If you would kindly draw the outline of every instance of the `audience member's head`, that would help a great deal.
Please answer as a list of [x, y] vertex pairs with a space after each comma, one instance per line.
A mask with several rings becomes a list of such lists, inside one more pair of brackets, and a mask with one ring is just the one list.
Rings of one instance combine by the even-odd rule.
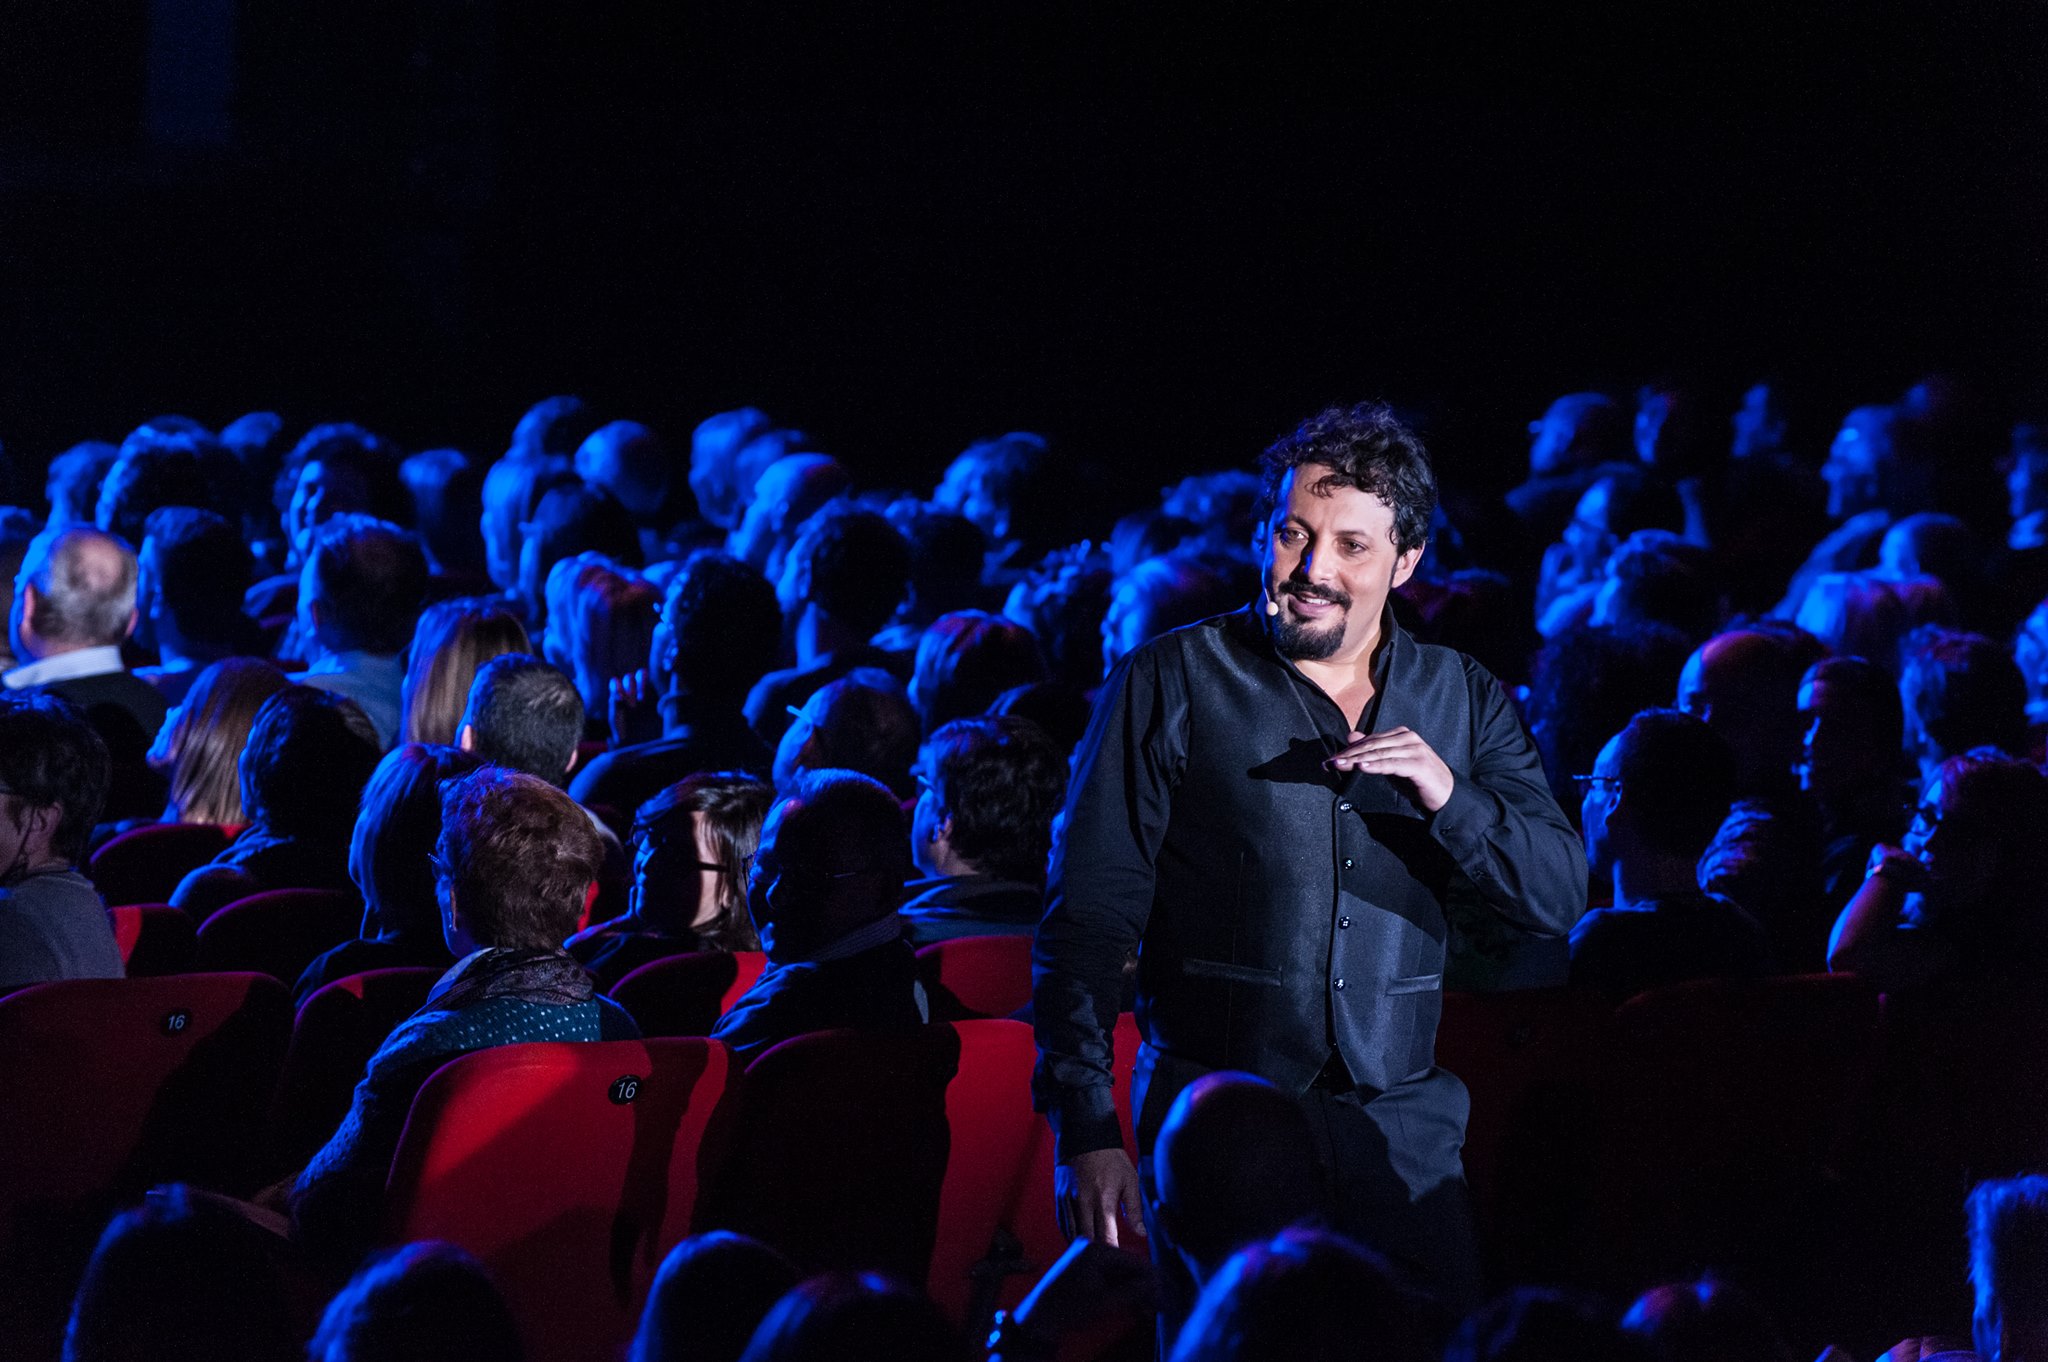
[[1098, 556], [1083, 562], [1061, 562], [1030, 570], [1009, 590], [1002, 614], [1029, 629], [1040, 642], [1054, 678], [1086, 693], [1095, 689], [1103, 679], [1102, 627], [1107, 613], [1113, 576]]
[[1048, 680], [1014, 688], [1000, 695], [987, 711], [990, 715], [1022, 718], [1036, 724], [1049, 738], [1064, 767], [1084, 735], [1092, 710], [1086, 695], [1064, 681]]
[[666, 508], [670, 494], [672, 467], [667, 447], [653, 430], [635, 421], [614, 421], [592, 432], [575, 451], [574, 464], [577, 474], [586, 482], [613, 495], [638, 524], [652, 526]]
[[1791, 447], [1789, 441], [1794, 425], [1785, 386], [1777, 381], [1756, 382], [1746, 388], [1730, 423], [1732, 428], [1731, 453], [1736, 460], [1765, 459], [1786, 454]]
[[431, 858], [440, 837], [442, 818], [441, 783], [467, 774], [482, 765], [480, 758], [452, 747], [407, 743], [386, 754], [365, 786], [349, 850], [349, 874], [364, 899], [363, 938], [433, 942], [442, 935]]
[[[36, 522], [32, 514], [21, 508], [0, 507], [0, 608], [4, 608], [4, 619], [13, 617], [15, 585], [22, 565], [39, 533], [51, 533]], [[0, 670], [9, 669], [16, 665], [10, 633], [0, 639]]]
[[2026, 687], [2010, 652], [1983, 636], [1930, 627], [1916, 631], [1907, 639], [1898, 683], [1906, 721], [1906, 749], [1918, 760], [1924, 777], [1947, 758], [1980, 747], [1994, 747], [2010, 755], [2024, 751]]
[[492, 764], [536, 776], [557, 786], [564, 785], [575, 761], [584, 726], [584, 708], [573, 681], [560, 670], [529, 654], [504, 654], [478, 668], [458, 731], [458, 745]]
[[553, 785], [520, 771], [485, 767], [442, 786], [443, 815], [434, 865], [444, 931], [450, 951], [459, 959], [480, 948], [555, 950], [577, 927], [603, 862], [602, 842], [587, 813]]
[[1618, 403], [1604, 393], [1582, 392], [1565, 395], [1552, 402], [1541, 419], [1530, 422], [1529, 472], [1535, 476], [1549, 476], [1590, 468], [1630, 456], [1629, 418]]
[[1623, 540], [1640, 530], [1663, 530], [1679, 534], [1685, 527], [1684, 507], [1670, 487], [1639, 468], [1617, 467], [1604, 474], [1583, 492], [1561, 539], [1571, 568], [1580, 577], [1589, 579], [1601, 574], [1609, 557]]
[[1620, 1330], [1612, 1311], [1595, 1298], [1553, 1288], [1521, 1287], [1497, 1297], [1469, 1315], [1454, 1332], [1444, 1351], [1444, 1362], [1560, 1362], [1656, 1362], [1656, 1352], [1640, 1338]]
[[1827, 514], [1839, 520], [1873, 509], [1909, 510], [1918, 508], [1901, 504], [1902, 481], [1898, 448], [1899, 409], [1888, 406], [1865, 406], [1850, 411], [1835, 436], [1821, 472], [1828, 488]]
[[468, 598], [434, 603], [421, 614], [410, 644], [407, 671], [401, 690], [402, 742], [451, 745], [457, 741], [462, 717], [478, 668], [497, 656], [528, 653], [531, 646], [526, 629], [508, 609], [493, 603]]
[[1337, 1362], [1356, 1358], [1369, 1340], [1370, 1354], [1384, 1362], [1435, 1362], [1436, 1348], [1427, 1305], [1399, 1282], [1390, 1266], [1374, 1252], [1326, 1230], [1292, 1229], [1236, 1252], [1206, 1284], [1172, 1351], [1172, 1362]]
[[294, 563], [302, 563], [313, 548], [314, 532], [329, 519], [345, 514], [366, 515], [395, 524], [409, 519], [412, 503], [399, 470], [399, 452], [376, 434], [352, 424], [330, 424], [313, 427], [285, 457], [275, 492]]
[[1141, 561], [1113, 584], [1102, 626], [1103, 665], [1105, 673], [1127, 654], [1150, 639], [1172, 630], [1243, 606], [1250, 593], [1248, 582], [1222, 564], [1188, 555], [1174, 554]]
[[715, 1231], [682, 1240], [667, 1254], [655, 1276], [627, 1362], [736, 1362], [768, 1311], [798, 1283], [797, 1271], [779, 1252], [757, 1240], [728, 1231]]
[[1793, 1353], [1771, 1317], [1754, 1297], [1734, 1284], [1711, 1276], [1702, 1279], [1656, 1287], [1638, 1297], [1621, 1318], [1621, 1328], [1648, 1341], [1666, 1362], [1793, 1362]]
[[469, 574], [485, 570], [487, 561], [482, 534], [482, 492], [485, 470], [459, 450], [444, 448], [426, 451], [406, 459], [400, 466], [401, 477], [411, 498], [412, 516], [410, 523], [419, 534], [437, 571]]
[[110, 770], [107, 747], [80, 710], [56, 696], [31, 691], [0, 694], [0, 804], [6, 826], [0, 833], [0, 884], [12, 883], [29, 873], [82, 863], [107, 792]]
[[1668, 708], [1640, 713], [1601, 749], [1585, 782], [1582, 823], [1589, 868], [1596, 877], [1610, 876], [1618, 866], [1652, 876], [1693, 866], [1713, 839], [1736, 797], [1735, 759], [1726, 741], [1706, 721]]
[[593, 408], [576, 395], [552, 395], [536, 402], [516, 421], [507, 452], [509, 458], [534, 460], [555, 459], [567, 461], [598, 426], [599, 420]]
[[1712, 472], [1726, 457], [1726, 444], [1721, 439], [1709, 404], [1691, 383], [1664, 379], [1640, 388], [1633, 425], [1633, 437], [1637, 457], [1659, 475], [1674, 482]]
[[1664, 704], [1673, 694], [1692, 642], [1683, 635], [1662, 627], [1619, 629], [1581, 627], [1564, 631], [1545, 645], [1532, 665], [1531, 689], [1525, 713], [1554, 796], [1567, 810], [1578, 806], [1570, 777], [1589, 770], [1602, 745], [1638, 712]]
[[1795, 623], [1828, 645], [1836, 655], [1862, 657], [1893, 675], [1899, 667], [1899, 643], [1910, 627], [1906, 605], [1894, 583], [1867, 572], [1824, 573], [1815, 579], [1796, 608]]
[[2048, 1177], [2033, 1175], [1986, 1181], [1977, 1185], [1967, 1199], [1969, 1274], [1974, 1297], [1973, 1330], [1975, 1349], [1982, 1362], [2028, 1362], [2048, 1355]]
[[948, 612], [979, 607], [983, 598], [980, 578], [989, 547], [985, 533], [958, 514], [918, 507], [900, 516], [893, 507], [890, 515], [909, 548], [909, 596], [899, 616], [914, 626], [925, 626]]
[[83, 441], [53, 457], [48, 470], [45, 488], [50, 508], [47, 523], [54, 528], [93, 523], [102, 485], [118, 456], [118, 447], [104, 441]]
[[38, 659], [91, 647], [118, 646], [126, 640], [136, 624], [137, 562], [127, 544], [115, 536], [89, 527], [73, 527], [32, 545], [24, 558], [16, 582], [13, 619], [13, 643], [17, 658]]
[[1260, 514], [1261, 479], [1249, 469], [1232, 468], [1187, 476], [1161, 494], [1160, 509], [1164, 515], [1184, 520], [1201, 529], [1204, 552], [1244, 552], [1262, 537], [1263, 526]]
[[809, 609], [850, 639], [865, 641], [886, 625], [907, 597], [911, 562], [908, 543], [883, 515], [841, 502], [829, 505], [807, 520], [796, 535], [776, 584], [778, 605], [793, 623]]
[[291, 1316], [282, 1242], [224, 1202], [175, 1183], [152, 1191], [140, 1205], [117, 1214], [102, 1234], [79, 1283], [64, 1342], [64, 1362], [301, 1362], [300, 1334]]
[[505, 1300], [482, 1265], [465, 1250], [444, 1241], [417, 1241], [380, 1255], [358, 1272], [329, 1303], [306, 1353], [308, 1362], [519, 1362], [523, 1355], [518, 1327]]
[[1852, 809], [1895, 792], [1900, 786], [1904, 717], [1897, 685], [1886, 671], [1866, 659], [1837, 656], [1810, 666], [1800, 681], [1796, 704], [1803, 735], [1799, 772], [1802, 785], [1828, 814]]
[[1721, 593], [1709, 552], [1665, 530], [1647, 530], [1631, 533], [1610, 556], [1604, 568], [1605, 577], [1595, 597], [1590, 620], [1594, 625], [1623, 626], [1655, 625], [1673, 628], [1697, 640], [1711, 634], [1721, 619]]
[[264, 701], [251, 725], [239, 766], [242, 804], [247, 820], [275, 836], [338, 843], [350, 836], [361, 793], [382, 754], [376, 731], [358, 705], [334, 692], [290, 683]]
[[546, 623], [545, 585], [556, 562], [585, 550], [601, 554], [627, 567], [640, 567], [643, 559], [637, 531], [629, 514], [608, 492], [581, 483], [553, 488], [544, 495], [525, 527], [519, 554], [518, 591], [533, 626]]
[[1327, 1214], [1327, 1172], [1321, 1166], [1308, 1120], [1301, 1105], [1265, 1080], [1248, 1074], [1220, 1070], [1201, 1077], [1176, 1096], [1159, 1133], [1154, 1153], [1157, 1230], [1187, 1266], [1199, 1288], [1232, 1254], [1292, 1226], [1320, 1222]]
[[522, 532], [533, 519], [544, 496], [560, 488], [575, 488], [582, 485], [566, 458], [507, 457], [493, 463], [484, 478], [481, 529], [485, 543], [487, 573], [495, 586], [509, 593], [519, 588], [521, 579]]
[[693, 433], [688, 480], [700, 513], [707, 522], [729, 531], [736, 529], [752, 493], [753, 481], [758, 479], [761, 467], [743, 468], [742, 451], [775, 429], [767, 414], [755, 408], [747, 407], [715, 414], [698, 425]]
[[150, 765], [167, 776], [171, 787], [167, 816], [181, 822], [236, 826], [250, 821], [243, 808], [240, 761], [257, 715], [269, 699], [290, 684], [283, 673], [269, 663], [249, 658], [231, 658], [210, 664], [199, 673], [180, 704], [170, 710], [149, 754]]
[[393, 656], [404, 649], [414, 632], [428, 588], [429, 568], [419, 538], [390, 523], [351, 513], [325, 520], [312, 535], [305, 552], [298, 603], [300, 626], [320, 654], [340, 654], [354, 652]]
[[1063, 802], [1067, 773], [1064, 753], [1028, 718], [978, 716], [948, 721], [933, 733], [919, 753], [917, 773], [921, 789], [912, 820], [912, 859], [927, 876], [985, 875], [1030, 884], [1043, 883], [1053, 818]]
[[632, 878], [628, 910], [649, 929], [695, 934], [708, 949], [759, 950], [759, 944], [747, 906], [748, 865], [760, 842], [761, 827], [774, 797], [771, 785], [742, 772], [696, 773], [656, 794], [639, 808], [631, 827]]
[[853, 771], [826, 769], [804, 772], [771, 811], [764, 823], [749, 882], [749, 908], [764, 948], [777, 960], [803, 960], [859, 929], [896, 912], [910, 869], [901, 804], [896, 795], [877, 781]]
[[1738, 790], [1747, 795], [1768, 792], [1789, 783], [1800, 755], [1802, 739], [1797, 697], [1805, 660], [1793, 642], [1771, 631], [1736, 630], [1714, 636], [1689, 656], [1678, 682], [1675, 707], [1704, 721], [1725, 739], [1736, 759]]
[[933, 499], [938, 508], [958, 513], [980, 528], [1000, 554], [1008, 547], [1013, 560], [1027, 563], [1066, 540], [1075, 494], [1071, 468], [1052, 451], [1042, 436], [1027, 432], [1014, 432], [970, 446], [948, 468]]
[[101, 531], [117, 536], [131, 547], [142, 542], [149, 514], [165, 505], [206, 506], [213, 502], [213, 489], [207, 476], [205, 453], [211, 442], [200, 434], [145, 426], [128, 436], [102, 480], [92, 520]]
[[165, 507], [151, 514], [138, 557], [138, 639], [145, 645], [192, 659], [209, 660], [257, 651], [251, 622], [241, 607], [252, 569], [252, 556], [240, 526], [215, 513], [186, 507]]
[[1047, 670], [1036, 640], [1028, 629], [1004, 617], [981, 611], [960, 611], [940, 618], [920, 637], [908, 694], [926, 733], [953, 719], [981, 714], [1003, 691], [1045, 679]]
[[651, 647], [650, 667], [684, 692], [737, 707], [755, 683], [776, 665], [778, 644], [777, 613], [773, 589], [757, 571], [722, 551], [701, 551], [692, 555], [669, 583]]
[[[728, 551], [775, 582], [782, 574], [784, 557], [788, 554], [803, 523], [835, 499], [847, 494], [852, 477], [837, 460], [823, 454], [803, 453], [778, 459], [762, 472], [740, 522], [729, 538]], [[907, 553], [903, 569], [907, 577]]]
[[566, 629], [570, 668], [588, 715], [605, 716], [610, 684], [648, 664], [662, 596], [648, 581], [602, 567], [578, 574], [568, 602]]
[[848, 1362], [852, 1359], [887, 1359], [891, 1362], [966, 1362], [972, 1352], [933, 1303], [921, 1293], [871, 1273], [839, 1273], [810, 1279], [786, 1293], [764, 1318], [741, 1355], [741, 1362]]
[[1902, 846], [1922, 867], [1920, 918], [1937, 928], [1958, 951], [1964, 976], [2018, 971], [2029, 988], [2039, 987], [2038, 970], [2048, 963], [2048, 837], [2048, 776], [2031, 763], [1983, 750], [1943, 760], [1926, 785]]
[[911, 772], [923, 730], [902, 686], [885, 672], [862, 668], [817, 690], [800, 708], [780, 740], [773, 763], [774, 783], [779, 794], [787, 794], [800, 772], [830, 767], [854, 770], [878, 780], [904, 800], [913, 797], [915, 787]]

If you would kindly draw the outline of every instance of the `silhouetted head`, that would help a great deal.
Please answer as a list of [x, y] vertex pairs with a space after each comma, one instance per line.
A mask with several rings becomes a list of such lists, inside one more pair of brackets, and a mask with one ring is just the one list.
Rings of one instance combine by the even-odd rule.
[[1902, 771], [1903, 709], [1896, 683], [1887, 671], [1860, 657], [1834, 657], [1813, 665], [1802, 676], [1796, 698], [1802, 732], [1802, 752], [1798, 769], [1802, 786], [1827, 810], [1849, 809], [1897, 788]]
[[1648, 1341], [1667, 1362], [1793, 1362], [1793, 1353], [1772, 1319], [1755, 1298], [1734, 1284], [1711, 1277], [1656, 1287], [1640, 1296], [1623, 1315], [1620, 1327]]
[[775, 579], [778, 606], [793, 621], [808, 605], [858, 639], [866, 640], [886, 625], [905, 600], [909, 588], [910, 550], [902, 535], [883, 515], [838, 501], [816, 512], [799, 529]]
[[486, 470], [459, 450], [445, 448], [426, 451], [405, 459], [399, 470], [411, 499], [413, 515], [410, 523], [421, 537], [437, 570], [471, 573], [486, 569], [487, 559], [482, 536], [482, 491]]
[[1691, 655], [1679, 677], [1675, 707], [1706, 722], [1727, 742], [1736, 760], [1738, 789], [1747, 794], [1768, 791], [1787, 782], [1800, 756], [1801, 734], [1797, 701], [1804, 660], [1793, 643], [1775, 634], [1754, 630], [1737, 630], [1714, 636]]
[[657, 673], [671, 676], [684, 691], [737, 706], [756, 682], [776, 665], [779, 642], [779, 618], [773, 590], [759, 573], [726, 553], [706, 550], [692, 555], [668, 584], [661, 615], [650, 646], [650, 662]]
[[0, 694], [0, 881], [13, 881], [53, 857], [75, 867], [84, 862], [91, 834], [105, 800], [110, 774], [108, 750], [81, 710], [57, 696], [32, 690]]
[[1199, 1078], [1176, 1097], [1158, 1137], [1154, 1153], [1157, 1229], [1186, 1263], [1198, 1285], [1206, 1282], [1234, 1252], [1294, 1225], [1320, 1222], [1328, 1213], [1326, 1172], [1321, 1166], [1307, 1118], [1300, 1104], [1265, 1080], [1245, 1073], [1218, 1071]]
[[1943, 759], [1981, 747], [1994, 747], [2010, 755], [2025, 750], [2026, 685], [2010, 652], [1982, 635], [1930, 627], [1914, 631], [1904, 646], [1899, 685], [1906, 721], [1906, 746], [1927, 773]]
[[364, 788], [349, 852], [349, 872], [364, 901], [363, 937], [433, 943], [442, 935], [431, 858], [439, 839], [442, 822], [441, 784], [479, 768], [482, 759], [451, 746], [405, 744], [385, 754]]
[[131, 547], [142, 541], [150, 513], [164, 506], [210, 506], [213, 502], [213, 487], [207, 475], [208, 455], [219, 448], [203, 431], [172, 430], [146, 424], [124, 440], [116, 459], [103, 476], [93, 518], [99, 529], [120, 538]]
[[545, 624], [547, 617], [545, 586], [555, 563], [584, 551], [596, 552], [624, 566], [637, 567], [644, 562], [636, 527], [626, 509], [607, 491], [583, 484], [557, 487], [542, 496], [531, 518], [521, 529], [519, 556], [519, 593], [533, 628]]
[[1529, 473], [1537, 476], [1554, 475], [1630, 457], [1629, 417], [1611, 397], [1597, 391], [1568, 394], [1553, 401], [1539, 420], [1529, 423], [1530, 444]]
[[575, 451], [575, 470], [586, 482], [606, 490], [623, 505], [638, 524], [654, 526], [669, 501], [672, 469], [668, 448], [651, 428], [633, 421], [614, 421], [593, 432]]
[[942, 724], [920, 750], [917, 773], [921, 789], [912, 820], [912, 858], [924, 875], [985, 874], [1029, 884], [1043, 883], [1053, 820], [1063, 800], [1067, 773], [1064, 753], [1030, 720], [1011, 717], [976, 716]]
[[294, 563], [303, 562], [312, 546], [314, 532], [327, 520], [343, 514], [367, 515], [395, 524], [409, 519], [413, 504], [401, 476], [399, 451], [360, 425], [329, 424], [311, 429], [284, 458], [275, 493]]
[[1366, 1351], [1383, 1362], [1435, 1362], [1436, 1344], [1425, 1303], [1402, 1286], [1386, 1262], [1372, 1251], [1328, 1231], [1292, 1229], [1237, 1252], [1207, 1283], [1173, 1350], [1173, 1362], [1348, 1362]]
[[272, 834], [341, 842], [353, 826], [360, 794], [381, 756], [376, 729], [356, 704], [337, 693], [291, 683], [270, 696], [258, 711], [239, 761], [242, 799], [245, 816]]
[[1004, 690], [1045, 679], [1047, 670], [1036, 640], [1029, 630], [1011, 620], [983, 611], [958, 611], [941, 618], [925, 631], [919, 641], [908, 695], [927, 734], [952, 719], [982, 714]]
[[54, 528], [93, 523], [102, 483], [118, 457], [118, 446], [102, 441], [84, 441], [53, 457], [47, 473], [45, 489], [50, 506], [48, 524]]
[[1243, 606], [1250, 587], [1239, 565], [1180, 553], [1141, 561], [1113, 584], [1102, 626], [1104, 673], [1143, 643], [1169, 631]]
[[736, 1362], [769, 1310], [798, 1283], [797, 1271], [779, 1252], [755, 1239], [727, 1231], [716, 1231], [682, 1240], [665, 1256], [651, 1288], [627, 1362]]
[[399, 654], [412, 638], [425, 601], [430, 574], [425, 551], [416, 535], [365, 515], [348, 514], [328, 519], [314, 532], [301, 577], [298, 608], [301, 627], [324, 653], [359, 651], [386, 656]]
[[848, 934], [896, 912], [910, 868], [901, 804], [893, 793], [871, 778], [852, 771], [827, 769], [804, 772], [767, 817], [753, 863], [749, 886], [749, 908], [764, 948], [778, 961], [801, 961]]
[[727, 550], [775, 582], [783, 572], [783, 560], [793, 545], [803, 523], [851, 487], [851, 476], [837, 460], [822, 454], [806, 453], [780, 458], [763, 470], [739, 525], [730, 536]]
[[506, 1302], [481, 1263], [460, 1247], [440, 1241], [416, 1241], [385, 1253], [360, 1270], [331, 1301], [305, 1354], [309, 1362], [520, 1362], [523, 1354], [517, 1325]]
[[506, 654], [492, 659], [478, 669], [458, 732], [458, 745], [493, 764], [536, 776], [558, 786], [565, 785], [584, 731], [584, 707], [574, 683], [564, 672], [529, 654]]
[[152, 513], [137, 560], [138, 639], [145, 645], [216, 657], [254, 652], [253, 623], [241, 610], [252, 569], [253, 558], [240, 526], [213, 512], [186, 507], [166, 507]]
[[872, 1273], [841, 1273], [814, 1278], [786, 1293], [763, 1320], [741, 1356], [743, 1362], [849, 1362], [853, 1359], [887, 1359], [891, 1362], [967, 1362], [972, 1353], [950, 1323], [923, 1294]]
[[520, 584], [523, 527], [533, 520], [544, 496], [559, 488], [574, 488], [582, 485], [566, 458], [506, 457], [491, 465], [484, 479], [481, 529], [485, 544], [487, 570], [493, 584], [505, 591], [514, 591]]
[[1702, 720], [1676, 710], [1663, 709], [1641, 712], [1600, 751], [1586, 780], [1582, 808], [1582, 828], [1589, 867], [1595, 876], [1609, 875], [1615, 862], [1696, 861], [1713, 839], [1735, 799], [1735, 761], [1726, 741]]
[[901, 685], [885, 672], [863, 668], [816, 691], [801, 707], [779, 742], [772, 768], [777, 792], [787, 794], [799, 772], [824, 768], [843, 768], [861, 772], [881, 782], [901, 799], [911, 799], [916, 788], [911, 775], [922, 729]]

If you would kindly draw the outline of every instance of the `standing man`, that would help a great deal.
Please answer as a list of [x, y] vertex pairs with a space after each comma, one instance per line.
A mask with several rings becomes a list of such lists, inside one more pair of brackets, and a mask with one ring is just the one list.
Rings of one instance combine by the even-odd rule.
[[1422, 445], [1383, 405], [1327, 409], [1266, 452], [1263, 469], [1262, 591], [1257, 605], [1161, 636], [1128, 655], [1104, 687], [1075, 765], [1036, 946], [1037, 1101], [1057, 1133], [1056, 1199], [1067, 1231], [1114, 1243], [1140, 1210], [1140, 1177], [1124, 1154], [1112, 1102], [1110, 1042], [1126, 953], [1138, 947], [1137, 1013], [1144, 1038], [1132, 1087], [1141, 1165], [1149, 1172], [1153, 1141], [1176, 1094], [1201, 1074], [1224, 1067], [1261, 1075], [1304, 1104], [1334, 1185], [1337, 1226], [1411, 1268], [1425, 1285], [1461, 1305], [1475, 1302], [1481, 1284], [1460, 1155], [1469, 1099], [1460, 1081], [1433, 1063], [1451, 899], [1475, 897], [1518, 927], [1547, 936], [1566, 933], [1586, 906], [1586, 870], [1579, 840], [1550, 794], [1537, 755], [1498, 681], [1461, 653], [1415, 642], [1392, 619], [1387, 596], [1415, 571], [1438, 497]]

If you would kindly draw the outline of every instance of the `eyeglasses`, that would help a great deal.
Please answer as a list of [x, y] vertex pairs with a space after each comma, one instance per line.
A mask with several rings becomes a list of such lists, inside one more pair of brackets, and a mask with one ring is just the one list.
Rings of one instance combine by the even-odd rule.
[[763, 859], [757, 851], [742, 858], [750, 887], [758, 879], [765, 886], [781, 881], [818, 888], [830, 883], [877, 872], [875, 867], [863, 867], [841, 872], [826, 871], [804, 864], [785, 865], [776, 860]]
[[1571, 779], [1582, 799], [1595, 788], [1604, 785], [1620, 786], [1622, 782], [1620, 777], [1587, 773], [1574, 775]]

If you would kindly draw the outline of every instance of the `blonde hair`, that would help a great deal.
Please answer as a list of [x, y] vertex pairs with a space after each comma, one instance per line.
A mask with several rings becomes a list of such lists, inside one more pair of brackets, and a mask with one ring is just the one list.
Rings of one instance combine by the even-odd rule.
[[170, 784], [169, 815], [178, 822], [239, 826], [247, 821], [241, 794], [239, 760], [255, 718], [265, 702], [289, 684], [283, 673], [269, 663], [250, 658], [231, 658], [208, 665], [194, 681], [183, 702], [170, 716], [151, 753], [151, 764], [168, 773]]
[[401, 697], [402, 724], [401, 743], [454, 744], [475, 675], [483, 664], [498, 656], [530, 651], [528, 631], [509, 610], [479, 599], [460, 599], [436, 603], [422, 614], [413, 637]]

